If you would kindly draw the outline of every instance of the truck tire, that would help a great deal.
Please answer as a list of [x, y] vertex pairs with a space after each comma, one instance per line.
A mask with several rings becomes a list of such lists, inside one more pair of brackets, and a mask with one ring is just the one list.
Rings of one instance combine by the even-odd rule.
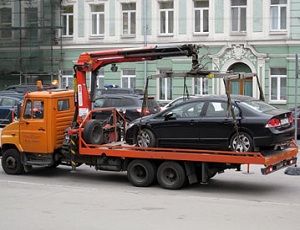
[[24, 172], [24, 168], [22, 163], [21, 161], [20, 152], [15, 149], [8, 149], [3, 153], [2, 160], [2, 167], [5, 172], [6, 173], [12, 175], [18, 175]]
[[127, 176], [129, 180], [134, 186], [141, 187], [147, 187], [153, 184], [156, 178], [156, 166], [152, 162], [145, 160], [138, 160], [138, 159], [130, 162], [127, 168]]
[[157, 173], [157, 178], [158, 182], [162, 188], [168, 189], [172, 189], [173, 190], [182, 188], [185, 183], [186, 179], [186, 176], [184, 168], [178, 163], [174, 161], [166, 161], [159, 166]]
[[103, 130], [101, 122], [97, 120], [93, 119], [91, 119], [85, 124], [82, 136], [83, 136], [84, 141], [88, 144], [102, 144], [103, 142]]

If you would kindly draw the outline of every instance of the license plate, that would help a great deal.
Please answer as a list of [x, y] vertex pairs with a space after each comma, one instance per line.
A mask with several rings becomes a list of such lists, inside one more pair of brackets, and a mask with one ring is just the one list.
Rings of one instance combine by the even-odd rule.
[[281, 119], [280, 123], [281, 121], [281, 125], [285, 125], [289, 123], [289, 119], [287, 118], [283, 118], [285, 119]]

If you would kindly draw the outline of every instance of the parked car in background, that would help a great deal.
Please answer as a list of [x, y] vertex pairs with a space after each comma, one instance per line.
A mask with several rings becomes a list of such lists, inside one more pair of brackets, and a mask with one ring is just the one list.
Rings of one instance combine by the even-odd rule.
[[18, 85], [11, 85], [5, 88], [5, 90], [1, 91], [1, 93], [6, 91], [7, 92], [15, 92], [24, 94], [28, 92], [32, 92], [37, 91], [41, 89], [46, 90], [52, 89], [56, 89], [57, 87], [58, 86], [50, 85], [43, 85], [39, 86], [36, 84], [20, 84]]
[[134, 94], [143, 95], [143, 90], [139, 89], [125, 88], [120, 88], [117, 87], [113, 88], [109, 88], [97, 89], [97, 96], [99, 96], [105, 94]]
[[[126, 120], [129, 122], [141, 117], [141, 113], [143, 100], [143, 96], [141, 95], [129, 94], [131, 95], [123, 94], [103, 94], [96, 98], [94, 102], [93, 103], [93, 108], [96, 109], [112, 107], [116, 107], [119, 111], [122, 111], [124, 115]], [[154, 98], [154, 97], [149, 96], [147, 99], [147, 104], [146, 111], [146, 115], [153, 114], [160, 112], [160, 107], [158, 103]], [[103, 112], [101, 114], [99, 113], [94, 117], [97, 119], [103, 119], [107, 118], [108, 114]]]
[[18, 105], [23, 103], [24, 98], [22, 94], [13, 94], [0, 95], [0, 127], [4, 127], [12, 122], [14, 118], [18, 116]]
[[[227, 109], [227, 96], [204, 96], [186, 101], [156, 114], [137, 119], [128, 125], [126, 135], [126, 142], [129, 144], [135, 144], [141, 147], [160, 147], [212, 149], [225, 150], [230, 149], [236, 151], [255, 151], [280, 145], [285, 144], [293, 139], [294, 133], [294, 128], [292, 115], [291, 111], [287, 110], [278, 109], [262, 101], [250, 97], [239, 95], [232, 95], [232, 109]], [[236, 118], [232, 118], [232, 110]]]

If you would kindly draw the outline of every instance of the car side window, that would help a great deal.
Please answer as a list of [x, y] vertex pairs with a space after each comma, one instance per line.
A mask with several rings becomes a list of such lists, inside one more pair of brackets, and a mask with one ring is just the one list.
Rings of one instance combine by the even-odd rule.
[[206, 113], [207, 118], [208, 117], [224, 117], [226, 116], [227, 104], [228, 103], [218, 102], [209, 102]]
[[26, 103], [25, 110], [23, 117], [25, 119], [30, 119], [31, 117], [32, 103], [29, 99]]
[[44, 116], [44, 105], [43, 101], [38, 100], [31, 102], [33, 101], [29, 100], [26, 102], [25, 111], [23, 117], [25, 119], [42, 119]]
[[64, 111], [69, 110], [70, 106], [69, 104], [69, 100], [65, 99], [66, 100], [58, 100], [57, 107], [58, 107], [58, 111]]
[[104, 98], [100, 98], [96, 100], [95, 100], [94, 104], [94, 108], [102, 108], [104, 104], [105, 99]]
[[184, 104], [169, 111], [173, 113], [175, 117], [182, 117], [186, 118], [191, 117], [199, 117], [201, 113], [204, 102], [192, 102], [194, 103], [190, 103]]
[[[230, 110], [228, 114], [227, 107], [227, 102], [209, 102], [206, 112], [206, 117], [227, 117], [228, 115], [231, 116], [231, 112]], [[238, 116], [239, 114], [239, 110], [238, 108], [234, 106], [234, 110], [235, 116]]]
[[1, 105], [4, 106], [15, 106], [16, 103], [14, 99], [8, 98], [3, 98], [1, 102]]

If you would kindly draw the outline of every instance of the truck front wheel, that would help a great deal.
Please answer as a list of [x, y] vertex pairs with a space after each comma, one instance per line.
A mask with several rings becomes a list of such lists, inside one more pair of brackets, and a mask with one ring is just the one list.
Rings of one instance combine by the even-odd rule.
[[8, 149], [3, 153], [2, 160], [2, 167], [5, 172], [6, 173], [12, 175], [17, 175], [21, 174], [24, 170], [23, 163], [22, 165], [20, 154], [16, 149]]
[[129, 163], [129, 164], [127, 168], [127, 176], [129, 180], [134, 186], [141, 187], [145, 187], [149, 186], [154, 183], [154, 182], [156, 178], [156, 166], [152, 162], [145, 160], [134, 160]]
[[186, 178], [186, 174], [184, 168], [178, 163], [174, 161], [166, 161], [159, 166], [157, 173], [157, 179], [160, 186], [166, 189], [180, 189], [185, 184]]

